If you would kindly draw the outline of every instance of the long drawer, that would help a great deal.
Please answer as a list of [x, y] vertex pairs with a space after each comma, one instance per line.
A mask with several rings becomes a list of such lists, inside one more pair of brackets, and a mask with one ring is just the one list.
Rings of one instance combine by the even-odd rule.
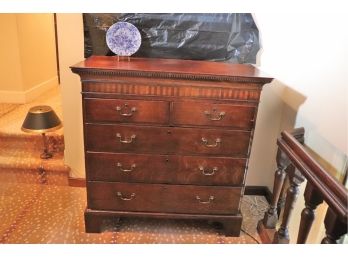
[[171, 122], [176, 125], [193, 125], [206, 126], [227, 127], [235, 129], [240, 129], [251, 130], [254, 124], [255, 110], [256, 110], [255, 106], [245, 105], [236, 105], [216, 103], [209, 102], [189, 101], [182, 101], [178, 102], [173, 102], [171, 117]]
[[236, 214], [239, 209], [239, 205], [242, 188], [238, 187], [187, 186], [180, 185], [146, 184], [134, 184], [111, 182], [88, 182], [87, 186], [88, 208], [92, 209], [105, 210], [130, 211], [149, 212], [189, 213], [194, 214]]
[[133, 123], [143, 123], [164, 124], [168, 124], [169, 116], [169, 103], [165, 101], [152, 101], [120, 99], [102, 99], [88, 98], [84, 100], [85, 114], [85, 121], [90, 122], [110, 122]]
[[189, 156], [167, 155], [134, 154], [114, 153], [96, 153], [86, 152], [86, 163], [87, 179], [95, 181], [133, 182], [148, 183], [184, 184], [203, 185], [224, 185], [228, 186], [235, 185], [242, 185], [244, 177], [246, 163], [246, 159], [219, 157], [205, 157]]
[[183, 128], [161, 127], [139, 126], [111, 125], [91, 124], [85, 124], [86, 150], [98, 152], [124, 152], [147, 153], [159, 153], [166, 154], [175, 153], [191, 155], [196, 155], [200, 154], [242, 157], [247, 157], [250, 137], [250, 132], [246, 131], [232, 130], [205, 129]]

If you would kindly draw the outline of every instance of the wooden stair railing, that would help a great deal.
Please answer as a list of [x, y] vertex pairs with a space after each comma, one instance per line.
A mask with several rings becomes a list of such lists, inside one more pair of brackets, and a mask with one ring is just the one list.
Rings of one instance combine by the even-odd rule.
[[[335, 243], [343, 235], [347, 232], [348, 208], [348, 192], [346, 188], [318, 164], [307, 152], [302, 144], [304, 143], [304, 129], [300, 128], [291, 133], [286, 131], [282, 132], [280, 137], [277, 141], [278, 148], [277, 155], [277, 168], [274, 181], [273, 196], [269, 209], [265, 213], [264, 218], [258, 222], [258, 231], [263, 242], [268, 243], [289, 243], [289, 239], [288, 226], [294, 205], [299, 193], [299, 186], [306, 178], [307, 182], [304, 194], [305, 206], [301, 214], [301, 220], [298, 234], [297, 243], [301, 244], [306, 243], [307, 238], [314, 220], [316, 207], [324, 201], [327, 203], [328, 207], [324, 222], [326, 231], [326, 236], [320, 243]], [[289, 183], [289, 187], [287, 191], [282, 219], [279, 229], [275, 232], [276, 225], [278, 221], [279, 209], [282, 208], [283, 196], [286, 187], [284, 182], [287, 177]], [[272, 239], [272, 233], [269, 231], [275, 231]]]

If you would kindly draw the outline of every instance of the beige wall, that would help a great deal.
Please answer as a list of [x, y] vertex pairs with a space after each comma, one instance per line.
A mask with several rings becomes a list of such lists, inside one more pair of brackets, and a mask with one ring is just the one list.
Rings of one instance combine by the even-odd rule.
[[21, 91], [23, 87], [22, 83], [21, 68], [20, 56], [18, 42], [17, 23], [16, 14], [0, 14], [0, 30], [1, 34], [0, 41], [0, 90]]
[[262, 91], [258, 112], [252, 148], [251, 151], [246, 180], [246, 185], [267, 186], [272, 189], [273, 185], [273, 177], [276, 165], [275, 164], [275, 158], [277, 149], [276, 142], [280, 129], [280, 125], [283, 106], [283, 103], [280, 97], [283, 91], [283, 85], [276, 80], [274, 82], [265, 85]]
[[57, 21], [58, 43], [60, 69], [62, 104], [64, 123], [65, 153], [65, 163], [71, 167], [71, 176], [76, 177], [85, 177], [83, 140], [82, 119], [81, 85], [78, 75], [72, 73], [69, 67], [70, 66], [84, 59], [83, 32], [82, 14], [57, 14]]
[[[306, 138], [306, 144], [332, 164], [336, 164], [338, 170], [342, 169], [342, 163], [336, 160], [348, 154], [347, 101], [347, 87], [348, 81], [347, 77], [348, 67], [346, 63], [348, 55], [348, 49], [342, 42], [348, 39], [348, 32], [344, 28], [344, 18], [339, 15], [329, 14], [324, 17], [320, 14], [311, 14], [309, 18], [307, 14], [296, 14], [296, 18], [291, 14], [255, 14], [261, 34], [264, 51], [261, 55], [261, 69], [273, 75], [283, 84], [284, 89], [280, 97], [284, 104], [281, 127], [296, 127], [303, 126], [307, 129]], [[296, 116], [290, 116], [293, 112]]]
[[53, 14], [16, 14], [17, 18], [18, 36], [22, 70], [24, 90], [27, 90], [35, 86], [56, 76], [57, 76], [56, 51], [55, 46], [55, 42], [54, 19]]
[[53, 14], [0, 14], [0, 29], [1, 33], [0, 46], [1, 57], [0, 62], [0, 102], [10, 102], [23, 103], [31, 101], [44, 92], [53, 87], [58, 85], [56, 58], [55, 42], [54, 19]]

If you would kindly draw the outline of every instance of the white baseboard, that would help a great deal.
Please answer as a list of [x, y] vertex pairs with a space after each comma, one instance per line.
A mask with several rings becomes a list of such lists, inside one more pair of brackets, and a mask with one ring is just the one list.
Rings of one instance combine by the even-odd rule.
[[0, 102], [5, 103], [11, 103], [24, 104], [32, 101], [45, 92], [53, 88], [58, 85], [58, 77], [56, 76], [39, 84], [25, 91], [14, 91], [0, 90]]

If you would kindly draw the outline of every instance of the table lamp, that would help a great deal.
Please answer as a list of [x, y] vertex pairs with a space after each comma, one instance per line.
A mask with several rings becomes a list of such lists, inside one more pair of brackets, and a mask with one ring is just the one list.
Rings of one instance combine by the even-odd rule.
[[29, 109], [25, 119], [21, 128], [23, 132], [41, 133], [43, 137], [43, 142], [44, 148], [43, 153], [39, 156], [43, 159], [47, 159], [52, 157], [52, 153], [48, 152], [48, 144], [47, 139], [45, 133], [54, 131], [62, 127], [62, 123], [54, 111], [50, 106], [40, 105], [42, 106], [35, 106]]

